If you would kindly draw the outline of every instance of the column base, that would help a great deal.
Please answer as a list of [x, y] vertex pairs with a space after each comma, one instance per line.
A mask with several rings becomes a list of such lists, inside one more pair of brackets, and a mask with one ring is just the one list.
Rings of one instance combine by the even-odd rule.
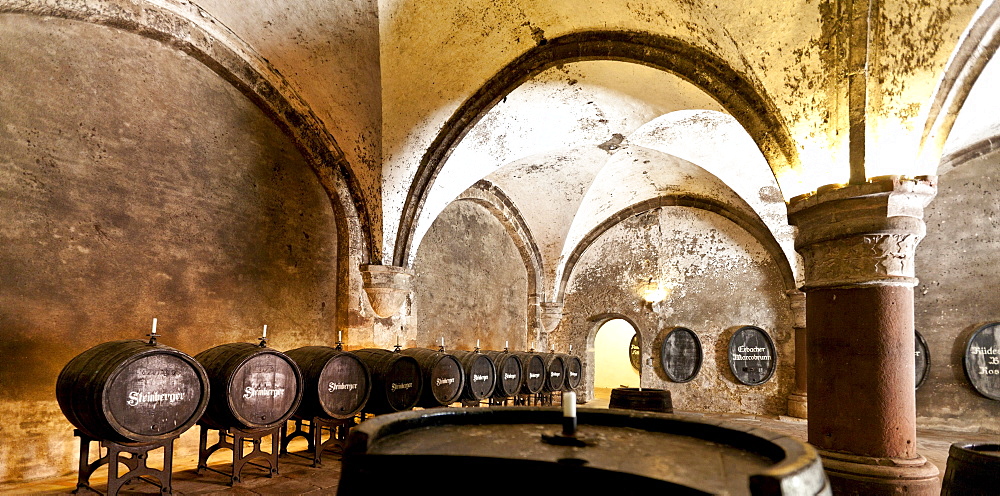
[[913, 459], [875, 458], [821, 450], [817, 450], [821, 456], [823, 465], [831, 484], [834, 494], [864, 496], [901, 495], [938, 496], [940, 489], [939, 470], [935, 465], [927, 461], [923, 456]]
[[805, 419], [808, 419], [807, 397], [807, 393], [793, 393], [789, 395], [787, 405], [787, 416]]

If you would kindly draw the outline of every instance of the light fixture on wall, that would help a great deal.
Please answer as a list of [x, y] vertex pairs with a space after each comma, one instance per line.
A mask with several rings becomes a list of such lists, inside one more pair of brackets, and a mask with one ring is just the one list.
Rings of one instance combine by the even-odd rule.
[[640, 287], [640, 295], [644, 301], [651, 304], [660, 303], [668, 298], [673, 289], [671, 285], [662, 285], [650, 277], [648, 281]]

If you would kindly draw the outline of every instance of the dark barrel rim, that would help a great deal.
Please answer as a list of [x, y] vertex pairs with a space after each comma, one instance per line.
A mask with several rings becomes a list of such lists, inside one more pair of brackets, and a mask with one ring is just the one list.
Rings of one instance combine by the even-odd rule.
[[[80, 353], [66, 364], [57, 378], [57, 402], [70, 423], [92, 437], [113, 441], [146, 443], [159, 441], [178, 436], [187, 430], [199, 420], [208, 406], [210, 398], [210, 382], [205, 370], [197, 360], [180, 350], [161, 344], [152, 344], [143, 340], [116, 340], [97, 344]], [[200, 397], [191, 415], [173, 429], [158, 435], [147, 435], [131, 431], [120, 423], [109, 406], [107, 394], [109, 387], [130, 365], [143, 358], [164, 353], [176, 357], [191, 367], [197, 376], [200, 384]], [[101, 411], [96, 417], [108, 425], [92, 425], [80, 418], [80, 412], [76, 411], [78, 397], [76, 393], [84, 393], [80, 397], [91, 398], [99, 403]], [[89, 378], [98, 384], [96, 390], [80, 391], [79, 377], [70, 377], [69, 373], [88, 371], [97, 373]], [[118, 354], [125, 354], [124, 360], [112, 363], [107, 353], [117, 349]], [[99, 366], [96, 372], [91, 364]], [[96, 408], [95, 403], [88, 408]], [[97, 412], [83, 412], [87, 414]]]
[[761, 380], [754, 382], [745, 381], [740, 378], [740, 373], [736, 369], [734, 361], [730, 356], [728, 359], [730, 370], [734, 377], [742, 384], [752, 386], [756, 386], [761, 385], [769, 381], [775, 373], [778, 359], [777, 350], [772, 339], [768, 333], [759, 327], [755, 326], [742, 326], [733, 333], [729, 340], [727, 347], [727, 354], [731, 354], [732, 346], [736, 337], [743, 331], [747, 329], [754, 330], [760, 333], [764, 338], [770, 349], [773, 356], [767, 373]]
[[[522, 388], [517, 392], [521, 393], [534, 394], [542, 391], [545, 385], [547, 372], [544, 359], [541, 354], [534, 352], [523, 352], [512, 352], [521, 360], [523, 376]], [[534, 388], [530, 387], [532, 382], [529, 376], [530, 370], [530, 364], [537, 360], [537, 364], [541, 365], [542, 380], [538, 382], [538, 386]]]
[[412, 401], [406, 404], [394, 405], [392, 396], [385, 376], [370, 365], [372, 376], [372, 390], [375, 391], [378, 385], [379, 395], [370, 395], [364, 411], [372, 413], [388, 413], [409, 410], [416, 406], [423, 394], [424, 384], [422, 372], [418, 362], [414, 357], [397, 352], [378, 348], [366, 348], [352, 351], [352, 352], [368, 365], [365, 356], [376, 362], [386, 361], [385, 368], [390, 368], [401, 360], [411, 363], [412, 368], [418, 372], [414, 378], [417, 382], [417, 390]]
[[[698, 375], [703, 364], [703, 350], [700, 339], [694, 331], [685, 327], [675, 327], [665, 337], [661, 345], [661, 366], [664, 372], [670, 380], [676, 383], [686, 383], [695, 379]], [[689, 335], [695, 344], [697, 352], [697, 358], [693, 370], [689, 376], [685, 377], [676, 376], [668, 365], [666, 349], [667, 344], [670, 338], [675, 333]]]
[[[225, 375], [215, 379], [224, 379], [225, 391], [215, 391], [215, 394], [224, 395], [224, 400], [211, 400], [202, 421], [214, 427], [242, 427], [252, 429], [270, 428], [282, 424], [294, 415], [302, 400], [304, 386], [301, 372], [296, 362], [283, 353], [275, 349], [245, 342], [220, 344], [202, 351], [195, 358], [200, 361], [211, 361], [212, 368], [206, 367], [211, 381], [213, 371]], [[262, 423], [249, 421], [235, 407], [232, 393], [237, 373], [249, 360], [262, 355], [274, 355], [286, 362], [292, 371], [295, 381], [294, 398], [286, 411], [272, 422]], [[216, 418], [214, 413], [222, 413], [222, 418]], [[215, 412], [219, 407], [226, 407], [220, 412]], [[238, 425], [225, 425], [232, 421]]]
[[[785, 480], [793, 478], [802, 485], [802, 494], [828, 494], [829, 484], [816, 449], [807, 444], [784, 435], [757, 428], [750, 428], [727, 422], [704, 422], [669, 414], [624, 410], [579, 408], [578, 419], [582, 431], [589, 425], [630, 428], [698, 438], [750, 452], [771, 460], [773, 465], [749, 477], [750, 491], [754, 494], [773, 494], [773, 488], [782, 487]], [[409, 430], [449, 425], [516, 424], [553, 424], [554, 431], [562, 423], [562, 412], [560, 408], [546, 407], [494, 407], [487, 409], [463, 408], [402, 412], [377, 417], [369, 420], [352, 429], [344, 453], [344, 467], [351, 467], [360, 457], [377, 455], [367, 455], [383, 438]]]
[[[497, 370], [497, 375], [498, 379], [492, 397], [497, 398], [504, 398], [516, 395], [522, 388], [525, 382], [524, 367], [520, 357], [514, 353], [507, 351], [500, 351], [488, 350], [483, 352], [491, 357]], [[503, 384], [504, 380], [501, 369], [506, 365], [507, 361], [512, 359], [516, 361], [518, 372], [517, 384], [512, 391], [507, 390]]]
[[[302, 411], [308, 406], [317, 406], [327, 417], [340, 419], [352, 417], [363, 410], [370, 396], [372, 388], [372, 374], [367, 364], [359, 357], [348, 351], [342, 350], [327, 346], [305, 346], [284, 352], [288, 357], [295, 361], [303, 375], [303, 399], [296, 411], [295, 416], [309, 415], [310, 411]], [[345, 359], [352, 360], [359, 365], [366, 378], [366, 386], [359, 398], [358, 407], [351, 411], [333, 412], [321, 400], [319, 380], [321, 375], [332, 362]], [[322, 360], [322, 364], [314, 371], [310, 369], [309, 374], [315, 373], [315, 377], [307, 377], [306, 367], [298, 361], [297, 355], [312, 355], [302, 359]], [[316, 398], [306, 398], [307, 390], [309, 395], [316, 393]], [[311, 362], [307, 365], [315, 366], [315, 363]], [[312, 404], [315, 399], [315, 405], [306, 405]]]

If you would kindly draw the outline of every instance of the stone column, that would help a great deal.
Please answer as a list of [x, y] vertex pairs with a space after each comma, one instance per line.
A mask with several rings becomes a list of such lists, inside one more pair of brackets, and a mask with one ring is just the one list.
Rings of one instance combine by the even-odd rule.
[[787, 406], [789, 416], [806, 419], [808, 410], [807, 395], [807, 380], [806, 325], [806, 299], [805, 294], [799, 291], [793, 290], [787, 292], [792, 313], [793, 321], [795, 356], [795, 384], [792, 392], [789, 396]]
[[937, 192], [933, 177], [906, 181], [894, 176], [840, 188], [825, 187], [813, 196], [794, 199], [789, 207], [790, 222], [799, 228], [795, 246], [804, 258], [806, 299], [809, 414], [808, 441], [819, 450], [836, 494], [882, 495], [887, 494], [937, 495], [938, 489], [937, 468], [916, 452], [913, 298], [915, 248], [924, 235], [923, 209]]

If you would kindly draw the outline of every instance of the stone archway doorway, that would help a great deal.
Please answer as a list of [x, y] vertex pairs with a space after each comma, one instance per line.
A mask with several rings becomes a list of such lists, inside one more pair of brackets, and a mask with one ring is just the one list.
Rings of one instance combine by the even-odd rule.
[[[596, 334], [594, 340], [595, 373], [594, 378], [594, 393], [595, 399], [606, 400], [610, 398], [611, 389], [622, 386], [635, 387], [640, 387], [640, 374], [630, 359], [630, 344], [634, 336], [639, 336], [636, 328], [624, 319], [617, 318], [609, 320], [600, 326]], [[636, 339], [641, 347], [641, 336]]]

